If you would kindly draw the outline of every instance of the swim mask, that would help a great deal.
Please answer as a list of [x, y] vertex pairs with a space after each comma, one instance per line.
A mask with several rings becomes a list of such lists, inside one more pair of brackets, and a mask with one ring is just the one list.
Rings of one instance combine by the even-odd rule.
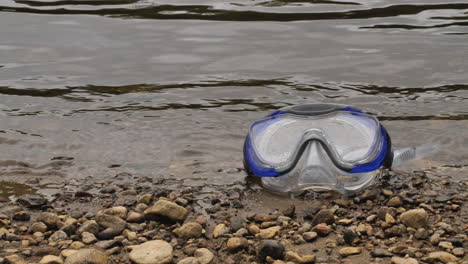
[[394, 155], [390, 137], [386, 130], [377, 118], [358, 109], [349, 106], [333, 104], [308, 104], [282, 108], [255, 122], [250, 127], [244, 145], [244, 167], [248, 173], [261, 178], [263, 187], [276, 192], [295, 193], [310, 189], [315, 191], [326, 190], [334, 190], [344, 194], [349, 194], [361, 191], [370, 185], [377, 177], [381, 168], [391, 168], [393, 163], [398, 163], [405, 159], [413, 159], [417, 153], [416, 148], [403, 149]]

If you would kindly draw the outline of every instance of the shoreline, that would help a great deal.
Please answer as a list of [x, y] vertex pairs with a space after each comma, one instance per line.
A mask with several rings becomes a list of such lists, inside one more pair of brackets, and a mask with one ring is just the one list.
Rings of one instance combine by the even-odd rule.
[[51, 200], [43, 199], [36, 194], [21, 196], [16, 202], [3, 200], [0, 205], [0, 263], [81, 263], [92, 256], [92, 263], [146, 263], [142, 259], [146, 255], [155, 263], [349, 263], [467, 263], [468, 227], [467, 182], [452, 182], [448, 179], [429, 179], [421, 171], [407, 175], [393, 174], [391, 181], [381, 180], [363, 192], [351, 197], [326, 192], [318, 194], [310, 192], [293, 199], [268, 193], [255, 185], [243, 184], [227, 187], [185, 187], [176, 180], [140, 178], [133, 181], [119, 181], [118, 178], [131, 178], [130, 174], [117, 174], [114, 180], [103, 182], [97, 192], [92, 190], [93, 181], [89, 179], [76, 191], [63, 191]]

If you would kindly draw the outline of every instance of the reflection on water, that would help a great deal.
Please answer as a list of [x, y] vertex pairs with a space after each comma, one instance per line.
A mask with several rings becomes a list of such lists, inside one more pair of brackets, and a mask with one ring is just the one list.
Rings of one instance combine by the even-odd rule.
[[[111, 171], [127, 171], [135, 174], [157, 176], [214, 184], [231, 184], [245, 178], [242, 168], [242, 145], [248, 124], [273, 110], [287, 105], [324, 102], [350, 104], [376, 115], [384, 122], [397, 148], [431, 142], [441, 145], [439, 152], [427, 160], [408, 165], [402, 169], [423, 169], [435, 175], [466, 179], [467, 167], [468, 91], [466, 31], [468, 4], [461, 1], [382, 1], [262, 0], [258, 1], [188, 0], [171, 1], [135, 0], [5, 0], [0, 5], [0, 36], [0, 42], [0, 180], [26, 179], [34, 176], [50, 182], [71, 178], [106, 178]], [[8, 184], [0, 192], [23, 189]]]
[[21, 184], [12, 182], [8, 182], [0, 181], [0, 198], [12, 199], [12, 198], [16, 196], [20, 196], [26, 194], [35, 194], [37, 190], [25, 184]]

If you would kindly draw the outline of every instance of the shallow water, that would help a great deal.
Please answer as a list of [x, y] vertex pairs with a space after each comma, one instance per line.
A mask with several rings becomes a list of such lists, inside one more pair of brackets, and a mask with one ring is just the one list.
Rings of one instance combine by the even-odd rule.
[[441, 151], [425, 160], [407, 165], [402, 170], [422, 169], [435, 176], [450, 176], [458, 180], [467, 180], [468, 168], [468, 74], [468, 43], [468, 1], [387, 1], [371, 0], [349, 1], [290, 0], [284, 1], [205, 1], [65, 0], [55, 1], [3, 0], [0, 7], [0, 180], [13, 182], [35, 177], [51, 181], [91, 176], [102, 180], [117, 171], [126, 171], [134, 174], [183, 179], [189, 184], [231, 184], [245, 179], [242, 169], [242, 144], [249, 123], [273, 110], [286, 105], [322, 102], [350, 104], [377, 115], [387, 128], [397, 147], [429, 143], [439, 143]]

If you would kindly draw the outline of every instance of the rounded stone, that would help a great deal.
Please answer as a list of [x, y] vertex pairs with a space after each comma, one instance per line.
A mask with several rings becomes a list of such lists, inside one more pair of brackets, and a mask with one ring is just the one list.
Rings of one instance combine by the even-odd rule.
[[60, 257], [51, 255], [46, 255], [48, 256], [44, 256], [39, 263], [40, 264], [63, 264], [63, 260]]
[[416, 259], [412, 258], [404, 258], [398, 257], [394, 256], [396, 257], [392, 257], [391, 262], [393, 264], [418, 264], [418, 261]]
[[346, 256], [360, 254], [362, 252], [362, 248], [358, 247], [344, 247], [339, 250], [339, 254], [344, 257]]
[[305, 241], [310, 242], [314, 240], [318, 237], [318, 234], [315, 232], [305, 232], [302, 237]]
[[183, 221], [188, 215], [188, 210], [183, 207], [176, 204], [172, 202], [164, 200], [158, 200], [152, 207], [145, 210], [144, 214], [146, 219], [151, 220], [155, 220], [155, 218], [162, 217], [168, 219], [172, 221]]
[[132, 261], [137, 264], [161, 264], [170, 263], [173, 258], [173, 250], [172, 246], [168, 243], [162, 240], [153, 240], [134, 247], [134, 249], [130, 252], [129, 256]]
[[230, 238], [227, 242], [227, 246], [228, 250], [233, 251], [235, 251], [243, 249], [248, 247], [248, 243], [247, 239], [234, 237], [235, 238]]
[[35, 223], [34, 223], [30, 226], [29, 231], [30, 233], [34, 233], [38, 232], [43, 233], [47, 231], [47, 225], [42, 222], [37, 222]]
[[109, 259], [107, 255], [103, 252], [95, 249], [82, 249], [77, 252], [67, 257], [66, 261], [65, 259], [65, 264], [85, 264], [83, 263], [90, 264], [107, 264]]
[[183, 259], [176, 263], [179, 264], [200, 264], [199, 260], [197, 258], [193, 257], [188, 257]]
[[455, 256], [449, 253], [441, 251], [437, 251], [439, 252], [435, 252], [429, 253], [428, 258], [430, 259], [434, 259], [444, 263], [455, 262], [459, 261], [457, 260], [459, 259]]
[[228, 233], [229, 233], [229, 228], [224, 224], [218, 224], [214, 229], [213, 234], [213, 238], [217, 238], [222, 236]]
[[427, 212], [423, 209], [413, 209], [401, 214], [400, 219], [402, 223], [409, 227], [411, 227], [417, 229], [426, 227], [428, 224], [428, 216]]
[[270, 257], [274, 259], [282, 259], [285, 251], [285, 246], [281, 243], [275, 240], [264, 240], [258, 249], [258, 254], [262, 261], [265, 261], [267, 257]]
[[91, 244], [97, 241], [96, 237], [91, 233], [87, 232], [83, 232], [82, 235], [82, 239], [83, 243], [87, 244]]
[[201, 236], [202, 234], [203, 229], [201, 225], [199, 223], [193, 222], [188, 222], [190, 223], [186, 223], [179, 228], [176, 228], [173, 232], [179, 237], [188, 239], [191, 238], [197, 238]]
[[333, 209], [323, 209], [319, 211], [314, 217], [311, 224], [313, 226], [315, 226], [322, 223], [327, 224], [333, 224], [335, 220], [334, 217], [335, 210]]
[[263, 239], [270, 239], [274, 237], [281, 229], [281, 227], [279, 226], [276, 226], [268, 228], [264, 229], [261, 229], [259, 233], [256, 236]]
[[194, 253], [194, 257], [196, 257], [200, 263], [201, 264], [207, 264], [211, 263], [214, 258], [214, 255], [209, 249], [205, 248], [199, 248], [201, 249], [197, 249]]

